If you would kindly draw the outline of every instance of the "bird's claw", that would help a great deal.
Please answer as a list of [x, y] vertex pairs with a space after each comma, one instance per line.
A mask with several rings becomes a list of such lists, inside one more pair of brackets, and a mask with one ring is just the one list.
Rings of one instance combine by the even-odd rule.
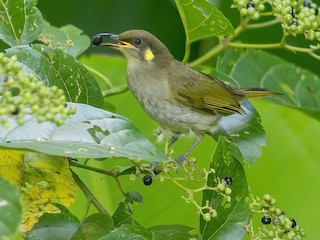
[[174, 158], [174, 161], [178, 163], [180, 166], [187, 157], [187, 155], [185, 154], [181, 155], [180, 157], [176, 158]]

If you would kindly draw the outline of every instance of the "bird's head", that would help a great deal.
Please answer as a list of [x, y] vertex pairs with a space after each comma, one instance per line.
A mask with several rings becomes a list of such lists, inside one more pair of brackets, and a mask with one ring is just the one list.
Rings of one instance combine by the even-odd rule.
[[[120, 34], [104, 33], [98, 34], [93, 37], [92, 41], [93, 45], [106, 46], [117, 49], [123, 53], [129, 62], [134, 62], [138, 61], [141, 63], [148, 63], [155, 62], [159, 64], [164, 63], [174, 58], [173, 57], [167, 48], [162, 42], [149, 32], [142, 30], [130, 30], [124, 32]], [[116, 41], [116, 43], [103, 43], [103, 37], [106, 37], [112, 40]]]

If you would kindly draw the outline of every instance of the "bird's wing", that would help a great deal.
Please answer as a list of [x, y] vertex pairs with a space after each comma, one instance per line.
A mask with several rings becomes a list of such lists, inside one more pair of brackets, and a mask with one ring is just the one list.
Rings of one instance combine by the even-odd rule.
[[222, 82], [204, 74], [196, 72], [192, 70], [189, 75], [187, 79], [179, 74], [172, 77], [169, 81], [171, 92], [174, 98], [181, 103], [203, 111], [225, 114], [242, 113], [243, 109], [241, 108], [236, 96], [237, 95], [233, 89]]

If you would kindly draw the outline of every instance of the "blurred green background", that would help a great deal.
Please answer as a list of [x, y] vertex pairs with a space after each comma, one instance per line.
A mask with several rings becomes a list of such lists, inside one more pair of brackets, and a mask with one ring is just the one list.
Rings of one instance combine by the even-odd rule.
[[[289, 216], [294, 218], [305, 230], [307, 234], [307, 239], [318, 239], [320, 232], [316, 218], [320, 210], [318, 199], [320, 195], [320, 122], [295, 110], [272, 104], [262, 100], [254, 100], [254, 104], [260, 114], [267, 133], [268, 144], [263, 150], [263, 155], [252, 167], [246, 167], [247, 178], [252, 192], [262, 197], [267, 192], [278, 200], [278, 205]], [[119, 0], [94, 0], [81, 2], [74, 0], [62, 1], [64, 0], [48, 1], [41, 0], [38, 5], [46, 20], [58, 27], [68, 24], [72, 24], [82, 29], [86, 35], [91, 36], [101, 32], [112, 32], [117, 33], [130, 29], [138, 28], [147, 30], [155, 34], [165, 43], [176, 58], [182, 60], [184, 52], [184, 30], [173, 0], [158, 1], [142, 0], [129, 1]], [[121, 181], [125, 191], [138, 191], [144, 196], [144, 205], [133, 205], [137, 221], [146, 227], [164, 224], [184, 224], [198, 228], [198, 218], [195, 208], [179, 197], [185, 193], [167, 181], [162, 182], [156, 181], [149, 187], [144, 186], [141, 180], [131, 181], [126, 177], [121, 177]], [[148, 118], [131, 94], [127, 93], [106, 99], [116, 107], [116, 112], [125, 116], [132, 120], [145, 135], [154, 141], [154, 132], [156, 125], [152, 120]], [[107, 209], [113, 213], [118, 203], [123, 200], [113, 180], [100, 174], [76, 169], [81, 177]], [[99, 48], [91, 48], [81, 60], [89, 65], [93, 65], [111, 79], [115, 85], [125, 83], [125, 60], [121, 57], [114, 63], [106, 62], [102, 55], [97, 63], [97, 58], [90, 57], [91, 54], [118, 54], [111, 50]], [[261, 31], [240, 35], [242, 40], [248, 42], [278, 42], [281, 36], [281, 30], [279, 26], [274, 28], [268, 28]], [[319, 74], [319, 62], [307, 56], [282, 50], [270, 51], [288, 60]], [[207, 137], [192, 153], [202, 167], [207, 167], [215, 144], [211, 138]], [[231, 0], [215, 0], [214, 3], [236, 26], [239, 13], [234, 9], [230, 9]], [[85, 211], [85, 199], [79, 191], [77, 199], [71, 209], [80, 219]], [[89, 162], [93, 165], [108, 168], [122, 164], [127, 165], [127, 159], [111, 159], [103, 162]], [[192, 57], [194, 58], [212, 44], [209, 40], [201, 44], [197, 43], [192, 46]], [[174, 148], [177, 155], [183, 152], [193, 140], [186, 139], [178, 141]], [[289, 41], [298, 41], [301, 39], [292, 39]], [[114, 79], [122, 79], [115, 83]]]

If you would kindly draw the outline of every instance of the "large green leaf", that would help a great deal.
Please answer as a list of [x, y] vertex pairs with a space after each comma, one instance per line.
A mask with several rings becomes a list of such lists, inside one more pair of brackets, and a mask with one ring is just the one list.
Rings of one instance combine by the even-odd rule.
[[231, 153], [240, 160], [243, 160], [249, 164], [253, 164], [261, 154], [261, 148], [266, 145], [266, 134], [261, 122], [259, 115], [253, 106], [247, 99], [241, 102], [242, 109], [246, 112], [243, 114], [234, 114], [221, 118], [218, 123], [212, 131], [211, 136], [216, 140], [218, 140], [219, 136], [222, 135], [226, 137], [231, 143], [230, 148]]
[[71, 41], [72, 41], [72, 46], [70, 46], [64, 51], [67, 53], [72, 56], [76, 58], [77, 57], [85, 51], [87, 50], [90, 45], [90, 39], [88, 36], [84, 35], [82, 30], [72, 25], [67, 25], [60, 28], [55, 27], [46, 22], [43, 29], [42, 33], [45, 34], [53, 35], [54, 37], [51, 42], [52, 44], [61, 47], [59, 48], [64, 48], [68, 43], [66, 42]]
[[12, 239], [17, 234], [18, 230], [22, 217], [22, 208], [20, 200], [19, 193], [18, 189], [13, 185], [6, 181], [0, 177], [0, 239]]
[[158, 240], [170, 240], [185, 239], [200, 240], [201, 238], [197, 233], [198, 231], [190, 227], [183, 225], [161, 225], [159, 226], [155, 226], [148, 229], [153, 233], [153, 239]]
[[233, 181], [230, 187], [232, 190], [231, 197], [231, 201], [229, 202], [221, 195], [214, 191], [207, 190], [203, 192], [202, 204], [205, 205], [207, 200], [217, 212], [217, 217], [212, 218], [210, 222], [204, 221], [202, 217], [200, 219], [200, 230], [203, 239], [212, 240], [222, 240], [226, 239], [239, 240], [244, 236], [245, 232], [244, 226], [248, 223], [249, 218], [248, 189], [245, 173], [242, 164], [230, 153], [230, 144], [221, 137], [220, 137], [210, 163], [210, 168], [214, 169], [215, 173], [209, 174], [207, 185], [213, 187], [217, 185], [217, 179], [223, 179], [226, 177], [231, 177]]
[[40, 219], [38, 223], [34, 225], [34, 226], [27, 234], [27, 239], [42, 240], [53, 240], [51, 239], [60, 240], [65, 240], [70, 238], [76, 230], [79, 224], [79, 220], [73, 215], [67, 209], [61, 205], [57, 205], [61, 212], [61, 213], [57, 214], [53, 214], [45, 213]]
[[184, 26], [186, 34], [187, 43], [191, 43], [205, 38], [217, 36], [225, 36], [233, 34], [234, 30], [229, 20], [214, 6], [206, 0], [176, 0], [176, 4]]
[[43, 25], [43, 21], [41, 13], [35, 6], [38, 0], [0, 0], [0, 39], [10, 46], [14, 46], [22, 44], [27, 44], [32, 41], [36, 39], [39, 34], [41, 33]]
[[[307, 114], [319, 120], [320, 118], [320, 76], [305, 69], [299, 67], [269, 53], [258, 50], [247, 51], [239, 57], [239, 55], [229, 53], [236, 50], [230, 49], [220, 57], [218, 67], [222, 71], [236, 80], [241, 87], [262, 87], [267, 88], [276, 92], [283, 93], [284, 95], [271, 98], [268, 99], [275, 103], [298, 109]], [[223, 67], [224, 62], [234, 62], [232, 69]]]
[[84, 240], [82, 239], [90, 240], [94, 240], [99, 238], [107, 234], [112, 230], [113, 226], [113, 222], [110, 216], [99, 213], [94, 213], [96, 214], [91, 215], [88, 217], [83, 221], [82, 221], [77, 230], [71, 238], [71, 240]]
[[119, 115], [97, 108], [83, 104], [75, 104], [69, 103], [76, 106], [77, 110], [76, 114], [69, 116], [63, 125], [59, 126], [49, 122], [38, 123], [35, 117], [26, 116], [23, 124], [19, 126], [13, 118], [9, 118], [9, 128], [5, 129], [0, 123], [0, 146], [9, 148], [28, 149], [45, 153], [47, 154], [80, 158], [95, 158], [118, 157], [123, 157], [131, 159], [143, 159], [151, 161], [167, 161], [168, 159], [163, 152], [158, 149], [147, 140], [129, 120]]
[[153, 235], [152, 235], [151, 231], [148, 230], [139, 225], [134, 225], [124, 224], [117, 228], [113, 229], [109, 234], [101, 238], [98, 239], [101, 240], [117, 240], [121, 239], [134, 240], [148, 240], [153, 239]]
[[102, 108], [104, 104], [104, 101], [98, 85], [94, 78], [87, 70], [84, 66], [69, 55], [64, 52], [60, 49], [53, 49], [44, 45], [36, 44], [31, 47], [29, 46], [19, 46], [11, 48], [6, 51], [6, 56], [17, 55], [18, 60], [34, 72], [37, 77], [47, 85], [53, 86], [54, 85], [64, 90], [66, 96], [68, 101], [83, 103]]

